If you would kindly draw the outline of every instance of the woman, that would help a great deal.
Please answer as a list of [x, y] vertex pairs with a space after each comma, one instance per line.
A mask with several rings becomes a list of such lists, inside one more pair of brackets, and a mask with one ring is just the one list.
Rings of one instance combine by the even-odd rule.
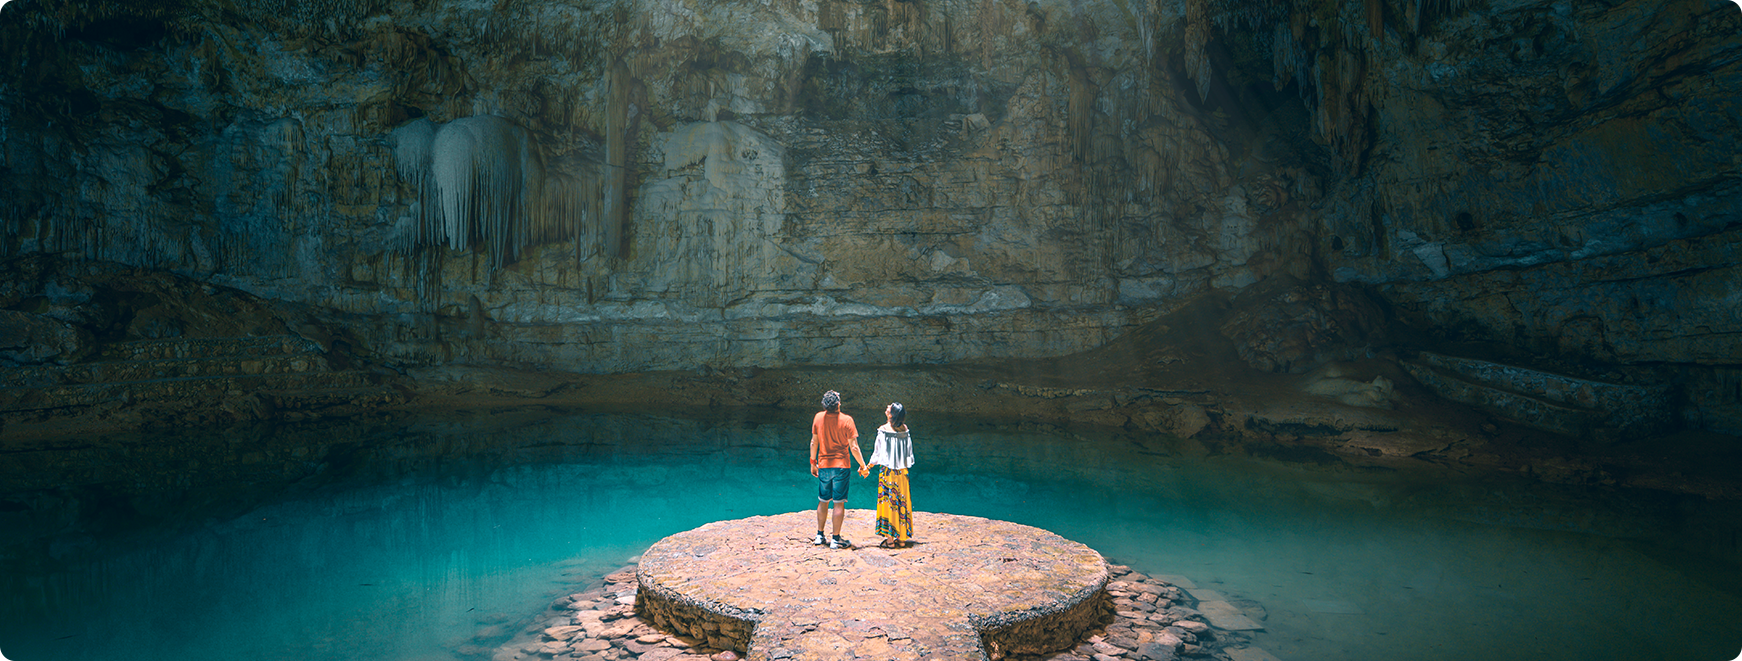
[[[886, 548], [900, 548], [912, 545], [912, 509], [909, 497], [908, 469], [913, 463], [912, 442], [905, 420], [905, 411], [902, 403], [894, 402], [885, 407], [886, 424], [878, 428], [873, 453], [868, 464], [880, 467], [876, 527], [876, 534], [884, 538], [879, 546]], [[869, 476], [869, 465], [860, 470], [861, 477]]]

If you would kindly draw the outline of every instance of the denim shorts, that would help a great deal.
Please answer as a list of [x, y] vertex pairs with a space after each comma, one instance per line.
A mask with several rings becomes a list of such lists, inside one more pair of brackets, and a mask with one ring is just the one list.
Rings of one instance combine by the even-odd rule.
[[818, 472], [819, 494], [819, 501], [839, 501], [844, 503], [848, 498], [849, 481], [848, 468], [820, 468]]

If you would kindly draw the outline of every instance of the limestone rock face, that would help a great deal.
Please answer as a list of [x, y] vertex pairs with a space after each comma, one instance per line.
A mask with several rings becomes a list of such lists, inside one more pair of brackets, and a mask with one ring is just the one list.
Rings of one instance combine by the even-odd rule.
[[[47, 352], [57, 345], [67, 351], [56, 362], [77, 361], [81, 345], [131, 340], [182, 337], [240, 337], [278, 335], [290, 332], [281, 313], [272, 307], [272, 303], [241, 293], [160, 272], [109, 263], [64, 260], [38, 254], [0, 261], [7, 278], [0, 286], [0, 311], [6, 312], [5, 328], [36, 333], [45, 344], [34, 349]], [[50, 338], [65, 338], [73, 343], [59, 346]]]
[[[0, 256], [49, 253], [180, 273], [341, 317], [358, 352], [389, 363], [519, 365], [587, 372], [823, 364], [903, 364], [1064, 355], [1098, 346], [1209, 293], [1234, 293], [1280, 277], [1368, 289], [1404, 323], [1431, 329], [1424, 341], [1483, 341], [1598, 369], [1658, 369], [1628, 376], [1690, 384], [1688, 421], [1742, 430], [1732, 366], [1742, 354], [1735, 225], [1742, 219], [1742, 13], [1724, 2], [1325, 2], [924, 0], [919, 2], [626, 0], [603, 2], [380, 0], [361, 3], [168, 1], [151, 4], [16, 2], [0, 16], [0, 57], [23, 65], [0, 73]], [[1305, 372], [1376, 340], [1360, 327], [1326, 340], [1339, 301], [1285, 302], [1225, 330], [1257, 368]], [[481, 142], [442, 142], [435, 126], [493, 127]], [[173, 336], [173, 324], [140, 315], [127, 334]], [[428, 125], [427, 154], [408, 153], [406, 137]]]
[[1304, 372], [1333, 360], [1356, 359], [1356, 352], [1386, 342], [1385, 321], [1382, 308], [1358, 290], [1320, 285], [1311, 287], [1292, 287], [1273, 294], [1257, 290], [1249, 292], [1254, 301], [1233, 311], [1222, 324], [1221, 332], [1234, 342], [1236, 352], [1253, 368], [1271, 372]]
[[1742, 217], [1742, 96], [1717, 91], [1742, 84], [1742, 12], [1722, 3], [1525, 3], [1494, 4], [1438, 17], [1428, 32], [1366, 40], [1364, 82], [1374, 143], [1362, 169], [1339, 183], [1325, 205], [1318, 245], [1335, 280], [1370, 283], [1410, 321], [1444, 339], [1497, 342], [1583, 371], [1656, 381], [1650, 369], [1673, 364], [1690, 383], [1688, 418], [1735, 432], [1742, 399], [1718, 387], [1742, 351], [1742, 323], [1733, 301], [1742, 277], [1737, 229]]
[[[1093, 347], [1206, 291], [1240, 288], [1279, 272], [1306, 273], [1305, 259], [1278, 249], [1307, 219], [1264, 188], [1316, 188], [1316, 180], [1283, 154], [1238, 164], [1244, 134], [1181, 96], [1153, 33], [1178, 18], [1178, 7], [1100, 3], [945, 2], [924, 4], [620, 2], [610, 4], [389, 2], [280, 11], [188, 0], [143, 9], [101, 4], [75, 13], [28, 7], [3, 25], [11, 52], [48, 52], [0, 85], [0, 106], [8, 119], [5, 253], [54, 252], [177, 271], [255, 293], [348, 314], [358, 338], [392, 362], [527, 364], [596, 372], [743, 365], [937, 362], [981, 357], [1058, 355]], [[472, 145], [465, 160], [443, 127], [426, 146], [432, 163], [465, 163], [467, 171], [408, 175], [405, 126], [487, 121], [537, 145], [525, 167], [490, 161], [508, 150]], [[561, 212], [422, 230], [470, 205], [504, 204], [526, 171], [563, 190]], [[68, 90], [72, 104], [39, 102], [44, 90]]]

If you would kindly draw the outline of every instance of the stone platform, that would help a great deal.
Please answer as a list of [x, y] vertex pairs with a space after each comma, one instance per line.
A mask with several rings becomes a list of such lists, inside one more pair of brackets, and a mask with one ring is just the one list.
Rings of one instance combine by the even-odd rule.
[[874, 511], [849, 509], [842, 535], [861, 544], [855, 549], [834, 550], [809, 544], [815, 529], [815, 510], [718, 522], [662, 539], [640, 556], [636, 613], [663, 629], [708, 642], [714, 648], [744, 650], [750, 660], [914, 659], [980, 661], [1009, 654], [1037, 654], [1071, 647], [1112, 612], [1107, 594], [1108, 566], [1100, 554], [1088, 547], [1036, 528], [985, 518], [914, 512], [915, 545], [901, 550], [875, 547]]

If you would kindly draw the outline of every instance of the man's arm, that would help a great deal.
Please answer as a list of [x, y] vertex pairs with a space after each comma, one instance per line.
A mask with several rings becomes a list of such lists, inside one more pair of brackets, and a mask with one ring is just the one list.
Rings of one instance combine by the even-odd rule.
[[858, 460], [860, 467], [863, 468], [867, 466], [867, 462], [863, 459], [860, 448], [857, 443], [857, 435], [850, 442], [851, 452], [853, 457]]
[[[817, 464], [818, 438], [813, 431], [810, 443], [809, 458], [811, 474], [815, 477], [819, 475], [819, 470]], [[855, 454], [858, 449], [855, 446]]]

